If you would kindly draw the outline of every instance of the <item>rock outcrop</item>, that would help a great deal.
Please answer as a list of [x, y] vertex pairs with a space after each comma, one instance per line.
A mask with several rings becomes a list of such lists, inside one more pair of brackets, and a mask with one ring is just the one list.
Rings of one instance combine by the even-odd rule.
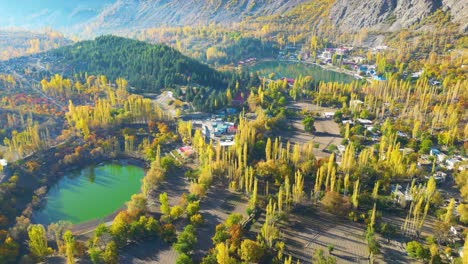
[[363, 28], [367, 28], [385, 31], [394, 31], [403, 28], [407, 28], [433, 13], [439, 9], [449, 12], [453, 18], [453, 21], [460, 24], [462, 30], [466, 30], [468, 18], [468, 0], [369, 0], [365, 1], [359, 0], [337, 0], [331, 8], [329, 16], [334, 25], [338, 27], [341, 31], [358, 31]]

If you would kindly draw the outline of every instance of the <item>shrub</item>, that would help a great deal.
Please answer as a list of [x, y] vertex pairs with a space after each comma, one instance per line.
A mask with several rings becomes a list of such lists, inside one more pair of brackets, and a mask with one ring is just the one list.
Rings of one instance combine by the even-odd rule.
[[429, 252], [429, 250], [423, 247], [419, 242], [415, 241], [410, 241], [412, 242], [408, 242], [406, 246], [406, 250], [409, 256], [414, 258], [421, 259], [428, 259], [430, 255]]

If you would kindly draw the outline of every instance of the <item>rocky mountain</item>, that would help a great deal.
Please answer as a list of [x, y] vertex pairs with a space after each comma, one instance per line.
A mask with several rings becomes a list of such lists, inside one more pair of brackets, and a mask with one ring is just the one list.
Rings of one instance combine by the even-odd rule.
[[286, 12], [309, 0], [206, 0], [204, 1], [196, 0], [119, 0], [111, 6], [107, 8], [86, 26], [86, 32], [89, 33], [97, 31], [109, 33], [116, 29], [124, 30], [131, 28], [136, 29], [164, 26], [178, 26], [215, 23], [230, 24], [233, 22], [238, 22], [247, 17], [258, 17], [271, 15]]
[[[118, 0], [84, 26], [86, 33], [99, 32], [109, 33], [118, 30], [138, 29], [170, 25], [175, 26], [216, 23], [229, 24], [248, 18], [261, 18], [266, 16], [287, 14], [294, 9], [300, 9], [302, 4], [318, 0], [204, 0]], [[459, 23], [462, 31], [466, 31], [468, 26], [468, 0], [370, 0], [366, 1], [358, 0], [331, 0], [327, 2], [331, 5], [328, 18], [334, 25], [342, 31], [358, 31], [363, 28], [375, 29], [381, 31], [395, 31], [403, 28], [407, 28], [429, 16], [440, 9], [449, 13], [455, 23]]]
[[327, 14], [316, 19], [326, 20], [343, 32], [358, 31], [363, 28], [375, 29], [381, 31], [393, 31], [409, 27], [434, 13], [438, 10], [443, 10], [449, 14], [452, 21], [459, 24], [462, 31], [466, 32], [468, 28], [468, 0], [308, 0], [136, 0], [70, 1], [48, 0], [39, 1], [29, 0], [19, 0], [13, 3], [7, 0], [0, 0], [0, 27], [7, 27], [13, 25], [26, 28], [38, 28], [48, 26], [64, 31], [69, 31], [86, 36], [90, 36], [164, 26], [205, 25], [212, 23], [218, 23], [227, 25], [247, 19], [257, 18], [261, 20], [265, 17], [276, 15], [287, 15], [301, 9], [302, 5], [314, 2], [323, 2], [330, 7]]
[[468, 0], [386, 0], [372, 1], [350, 0], [337, 0], [330, 10], [329, 17], [335, 26], [339, 27], [343, 31], [357, 31], [363, 28], [367, 28], [376, 29], [384, 31], [394, 31], [403, 28], [407, 28], [434, 13], [439, 9], [450, 13], [455, 23], [459, 23], [462, 31], [466, 31], [468, 26]]

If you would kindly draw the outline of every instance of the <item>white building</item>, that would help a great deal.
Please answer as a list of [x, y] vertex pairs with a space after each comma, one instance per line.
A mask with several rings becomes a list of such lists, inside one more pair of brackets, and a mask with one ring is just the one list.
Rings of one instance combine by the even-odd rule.
[[453, 158], [448, 159], [446, 161], [447, 167], [449, 170], [453, 170], [458, 163], [460, 163], [460, 160]]

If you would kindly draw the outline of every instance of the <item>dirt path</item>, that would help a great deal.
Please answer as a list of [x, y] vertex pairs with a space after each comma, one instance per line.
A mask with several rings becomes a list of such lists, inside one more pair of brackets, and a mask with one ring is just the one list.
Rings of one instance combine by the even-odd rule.
[[208, 192], [206, 197], [200, 204], [202, 214], [205, 220], [205, 224], [201, 227], [197, 228], [197, 234], [198, 242], [195, 248], [194, 257], [195, 260], [200, 260], [207, 253], [209, 249], [213, 247], [213, 243], [211, 239], [215, 233], [215, 226], [224, 222], [231, 213], [239, 213], [246, 217], [247, 217], [246, 210], [248, 201], [240, 194], [231, 192], [223, 186], [212, 186]]

